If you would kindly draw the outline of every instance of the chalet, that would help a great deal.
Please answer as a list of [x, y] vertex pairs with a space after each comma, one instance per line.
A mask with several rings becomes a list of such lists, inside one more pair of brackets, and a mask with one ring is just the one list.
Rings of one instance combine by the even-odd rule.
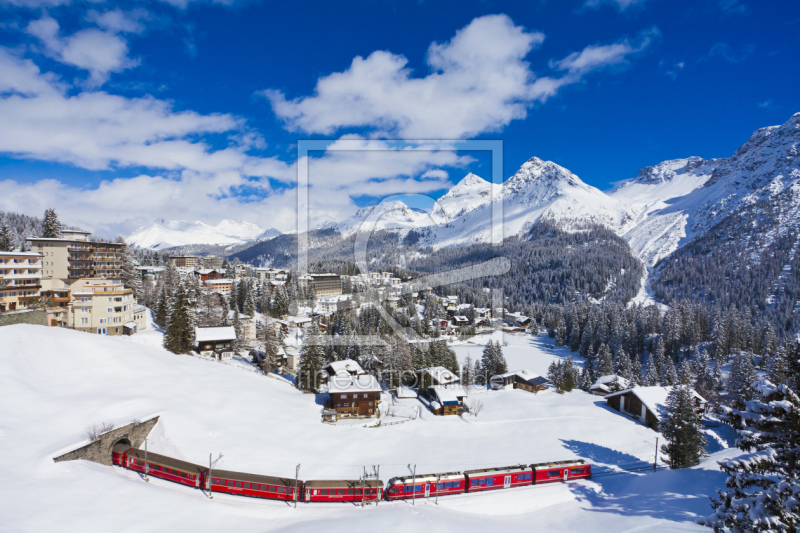
[[332, 315], [338, 311], [348, 309], [352, 306], [352, 303], [349, 295], [337, 295], [339, 296], [334, 296], [319, 298], [317, 305], [318, 311], [323, 315], [329, 316]]
[[605, 396], [611, 393], [620, 391], [621, 390], [629, 388], [628, 380], [615, 374], [610, 374], [598, 378], [594, 384], [590, 387], [589, 391], [593, 394], [601, 396]]
[[510, 372], [500, 375], [492, 377], [490, 381], [492, 388], [496, 390], [507, 389], [519, 389], [534, 393], [546, 389], [549, 382], [546, 378], [525, 370]]
[[197, 344], [196, 349], [198, 353], [202, 355], [215, 357], [220, 360], [227, 360], [232, 358], [234, 354], [233, 345], [236, 340], [236, 332], [234, 327], [230, 326], [224, 326], [220, 327], [199, 327], [195, 328], [195, 336]]
[[347, 360], [333, 361], [323, 368], [323, 370], [331, 380], [335, 376], [350, 377], [367, 374], [355, 360], [345, 359]]
[[431, 410], [437, 415], [442, 416], [453, 415], [457, 415], [463, 412], [463, 400], [467, 395], [464, 389], [460, 386], [453, 386], [449, 387], [439, 386], [430, 386], [427, 390], [430, 401]]
[[333, 374], [329, 380], [328, 385], [328, 392], [329, 398], [325, 415], [329, 418], [368, 417], [377, 416], [380, 397], [382, 390], [376, 378], [368, 374], [352, 375], [343, 375]]
[[218, 280], [223, 278], [222, 274], [218, 270], [214, 269], [199, 269], [194, 271], [195, 276], [197, 276], [203, 283], [207, 280]]
[[[661, 417], [666, 408], [667, 398], [673, 387], [649, 386], [651, 387], [634, 387], [604, 396], [608, 406], [626, 415], [638, 420], [645, 425], [653, 429], [657, 428]], [[703, 412], [707, 403], [705, 399], [692, 390], [695, 403], [695, 410], [699, 413]]]
[[422, 369], [416, 371], [417, 381], [420, 385], [419, 389], [424, 389], [430, 386], [442, 386], [444, 387], [460, 385], [460, 378], [452, 372], [441, 366]]
[[517, 312], [518, 313], [506, 313], [505, 318], [507, 322], [515, 326], [526, 328], [531, 324], [531, 318], [522, 314]]
[[458, 330], [469, 325], [469, 319], [465, 316], [457, 315], [452, 317], [452, 321], [451, 328]]

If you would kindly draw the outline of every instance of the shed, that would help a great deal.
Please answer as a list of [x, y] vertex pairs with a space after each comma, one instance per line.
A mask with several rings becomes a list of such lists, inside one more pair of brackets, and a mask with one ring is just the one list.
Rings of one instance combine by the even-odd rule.
[[[657, 428], [661, 417], [666, 409], [667, 398], [673, 387], [649, 386], [651, 387], [634, 387], [604, 396], [608, 406], [622, 413], [638, 420], [652, 429]], [[695, 410], [699, 413], [704, 412], [707, 401], [692, 389], [695, 402]]]
[[492, 377], [490, 382], [493, 389], [497, 390], [506, 388], [519, 389], [535, 393], [546, 388], [549, 381], [545, 378], [527, 370], [520, 370]]

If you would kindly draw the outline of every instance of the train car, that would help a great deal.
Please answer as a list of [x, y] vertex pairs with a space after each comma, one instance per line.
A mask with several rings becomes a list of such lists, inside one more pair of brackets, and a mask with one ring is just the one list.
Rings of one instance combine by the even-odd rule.
[[193, 487], [200, 488], [201, 481], [207, 469], [198, 465], [151, 452], [147, 452], [145, 461], [145, 451], [129, 447], [123, 456], [122, 466], [138, 472], [146, 472], [151, 476]]
[[559, 461], [553, 462], [532, 464], [531, 467], [535, 473], [534, 483], [537, 484], [560, 481], [566, 481], [574, 479], [591, 478], [591, 467], [589, 463], [582, 459], [575, 460]]
[[[205, 489], [209, 487], [208, 481], [210, 480], [210, 491], [278, 500], [291, 501], [295, 499], [295, 479], [282, 478], [214, 469], [210, 476], [204, 475], [201, 487]], [[297, 487], [302, 488], [302, 481], [297, 480]]]
[[116, 466], [125, 466], [125, 454], [128, 450], [132, 448], [130, 445], [122, 444], [116, 444], [112, 449], [112, 464]]
[[466, 482], [465, 476], [461, 472], [449, 473], [425, 474], [414, 476], [407, 476], [392, 478], [389, 482], [386, 492], [386, 499], [391, 500], [396, 500], [448, 495], [453, 494], [459, 494], [465, 492]]
[[501, 467], [484, 469], [470, 470], [464, 472], [467, 479], [467, 492], [477, 492], [521, 486], [533, 484], [533, 472], [532, 468], [526, 465], [517, 465], [515, 466]]
[[382, 498], [384, 486], [383, 481], [367, 480], [311, 480], [305, 482], [303, 486], [304, 492], [304, 501], [309, 502], [351, 502], [374, 501]]

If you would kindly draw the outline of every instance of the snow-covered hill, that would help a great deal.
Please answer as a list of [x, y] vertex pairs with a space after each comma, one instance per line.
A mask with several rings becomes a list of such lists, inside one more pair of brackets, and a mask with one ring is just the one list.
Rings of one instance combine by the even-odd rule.
[[126, 242], [143, 248], [162, 249], [180, 246], [201, 244], [210, 245], [225, 245], [242, 244], [254, 240], [274, 238], [282, 233], [275, 229], [265, 230], [257, 225], [252, 223], [235, 220], [222, 220], [215, 227], [200, 221], [185, 221], [165, 220], [161, 219], [148, 226], [140, 228], [126, 238]]
[[[548, 390], [535, 395], [518, 390], [476, 393], [485, 406], [478, 419], [431, 416], [427, 411], [410, 423], [371, 429], [350, 425], [328, 425], [320, 422], [321, 403], [286, 383], [229, 365], [171, 353], [135, 342], [137, 338], [106, 337], [57, 328], [21, 325], [0, 329], [0, 435], [0, 531], [192, 531], [291, 532], [344, 531], [353, 532], [428, 531], [459, 532], [489, 528], [522, 532], [535, 522], [539, 528], [556, 531], [584, 531], [587, 524], [601, 530], [704, 531], [692, 520], [710, 512], [708, 496], [725, 483], [713, 456], [698, 468], [647, 474], [610, 476], [589, 480], [440, 498], [438, 503], [422, 497], [415, 502], [384, 502], [364, 508], [347, 504], [299, 504], [297, 509], [284, 503], [218, 494], [211, 501], [200, 491], [154, 478], [147, 484], [134, 472], [83, 461], [54, 463], [51, 458], [87, 443], [83, 430], [90, 425], [108, 421], [120, 426], [136, 418], [161, 417], [148, 442], [148, 450], [202, 464], [222, 452], [219, 468], [294, 477], [296, 464], [301, 464], [300, 479], [358, 479], [365, 465], [379, 465], [382, 480], [408, 472], [407, 464], [416, 465], [418, 474], [584, 456], [600, 470], [652, 461], [657, 433], [603, 406], [603, 400], [578, 390], [562, 395]], [[509, 335], [505, 353], [512, 364], [539, 371], [568, 349]]]

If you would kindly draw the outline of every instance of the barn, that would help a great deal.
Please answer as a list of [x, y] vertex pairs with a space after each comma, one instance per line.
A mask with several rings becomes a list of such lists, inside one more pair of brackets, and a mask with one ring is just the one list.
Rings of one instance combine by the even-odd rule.
[[546, 389], [549, 382], [546, 378], [526, 370], [521, 370], [492, 377], [490, 382], [493, 389], [497, 390], [506, 389], [519, 389], [534, 393]]
[[[606, 395], [605, 399], [608, 406], [639, 421], [650, 428], [656, 429], [666, 408], [667, 398], [673, 387], [648, 386], [650, 387], [634, 387]], [[694, 391], [695, 409], [698, 413], [704, 412], [707, 401]]]

